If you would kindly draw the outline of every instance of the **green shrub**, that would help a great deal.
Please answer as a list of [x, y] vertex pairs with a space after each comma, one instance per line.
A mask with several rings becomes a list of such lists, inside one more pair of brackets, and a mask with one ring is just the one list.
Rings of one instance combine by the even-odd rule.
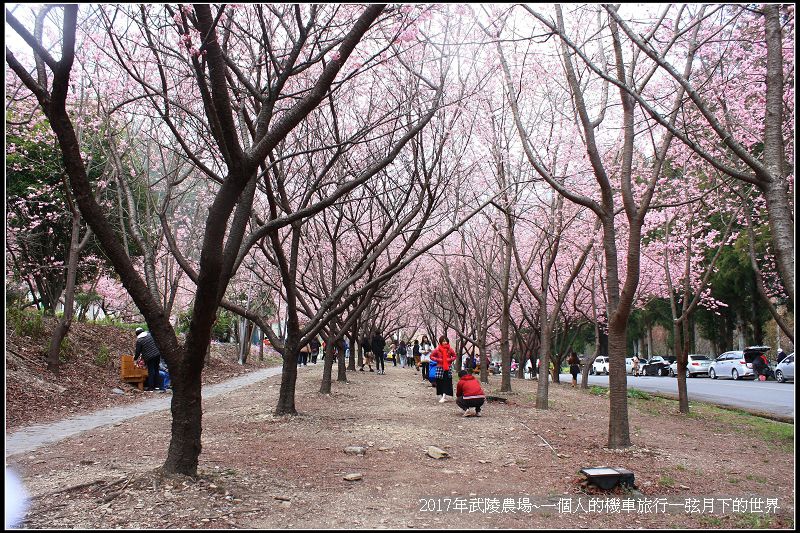
[[627, 397], [645, 400], [650, 400], [651, 396], [643, 391], [636, 389], [632, 388], [627, 390]]
[[44, 327], [42, 315], [39, 311], [27, 311], [12, 307], [7, 310], [7, 324], [9, 324], [17, 336], [39, 337], [44, 334]]
[[73, 345], [68, 337], [64, 337], [60, 344], [59, 356], [59, 360], [62, 364], [68, 362], [70, 358], [73, 354]]
[[105, 345], [101, 345], [94, 359], [95, 364], [102, 367], [106, 366], [111, 359], [110, 352], [109, 348]]
[[589, 393], [593, 395], [604, 395], [606, 394], [608, 389], [607, 388], [594, 385], [592, 385], [589, 389]]
[[670, 476], [664, 475], [659, 478], [658, 483], [660, 485], [664, 487], [673, 487], [675, 484], [676, 480]]

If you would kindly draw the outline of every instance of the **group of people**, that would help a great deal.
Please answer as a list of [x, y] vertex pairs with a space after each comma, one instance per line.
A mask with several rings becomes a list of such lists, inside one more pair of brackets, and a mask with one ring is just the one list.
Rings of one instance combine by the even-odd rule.
[[[436, 388], [437, 397], [440, 396], [439, 403], [445, 403], [449, 397], [453, 397], [452, 363], [456, 360], [456, 355], [446, 336], [441, 336], [437, 347], [427, 355], [427, 372], [423, 371], [423, 377], [427, 376]], [[485, 401], [485, 395], [479, 382], [470, 371], [462, 369], [459, 373], [459, 379], [456, 389], [456, 404], [462, 409], [464, 417], [478, 416]], [[423, 342], [428, 340], [424, 337]]]

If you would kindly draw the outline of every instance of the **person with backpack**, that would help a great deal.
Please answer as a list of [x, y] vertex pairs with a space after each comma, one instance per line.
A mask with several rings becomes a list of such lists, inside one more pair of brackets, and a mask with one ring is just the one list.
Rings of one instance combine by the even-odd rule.
[[458, 374], [460, 378], [456, 390], [456, 403], [464, 412], [463, 417], [475, 416], [479, 417], [481, 408], [485, 401], [485, 395], [480, 384], [471, 372], [462, 369]]
[[451, 365], [456, 358], [456, 354], [450, 346], [448, 338], [444, 335], [439, 338], [439, 345], [433, 351], [430, 356], [431, 362], [436, 362], [436, 380], [437, 396], [441, 395], [440, 403], [446, 402], [446, 396], [453, 396]]
[[152, 391], [156, 390], [163, 391], [163, 386], [159, 371], [159, 367], [161, 355], [157, 345], [151, 334], [139, 327], [135, 331], [137, 335], [134, 360], [143, 359], [147, 367], [148, 375], [145, 387], [145, 391]]
[[396, 352], [396, 356], [399, 356], [402, 360], [404, 369], [406, 367], [410, 368], [413, 364], [406, 344], [404, 340], [400, 340]]
[[317, 364], [317, 361], [321, 344], [317, 337], [315, 335], [310, 342], [311, 356], [311, 361], [313, 364]]

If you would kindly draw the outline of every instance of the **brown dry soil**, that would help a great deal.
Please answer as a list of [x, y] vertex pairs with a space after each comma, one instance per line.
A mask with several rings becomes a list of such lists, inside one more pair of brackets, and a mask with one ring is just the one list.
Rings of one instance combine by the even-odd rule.
[[[270, 414], [277, 402], [280, 375], [204, 402], [202, 449], [198, 478], [164, 477], [156, 469], [165, 459], [171, 423], [168, 410], [139, 417], [5, 459], [20, 474], [33, 499], [22, 528], [461, 528], [468, 523], [471, 528], [792, 528], [794, 524], [794, 435], [791, 426], [775, 426], [775, 433], [740, 423], [741, 415], [694, 404], [692, 417], [678, 415], [675, 402], [661, 399], [630, 399], [631, 447], [621, 451], [607, 450], [608, 398], [562, 384], [551, 385], [549, 410], [533, 409], [536, 381], [513, 380], [507, 403], [489, 402], [480, 418], [463, 418], [453, 401], [441, 404], [413, 370], [388, 367], [386, 375], [348, 372], [350, 383], [335, 383], [330, 397], [318, 393], [322, 364], [300, 369], [296, 397], [299, 417], [275, 417]], [[587, 498], [600, 493], [582, 484], [581, 467], [602, 465], [626, 467], [635, 473], [637, 493], [615, 490], [612, 497], [748, 497], [779, 498], [776, 514], [743, 513], [719, 515], [675, 513], [559, 513], [554, 510], [510, 513], [421, 512], [424, 498], [530, 497], [534, 502], [553, 497]], [[451, 457], [437, 460], [425, 454], [431, 444], [447, 451]], [[364, 456], [345, 454], [345, 446], [366, 446]], [[486, 393], [498, 395], [499, 378], [491, 377]], [[345, 474], [361, 473], [361, 481], [345, 481]]]

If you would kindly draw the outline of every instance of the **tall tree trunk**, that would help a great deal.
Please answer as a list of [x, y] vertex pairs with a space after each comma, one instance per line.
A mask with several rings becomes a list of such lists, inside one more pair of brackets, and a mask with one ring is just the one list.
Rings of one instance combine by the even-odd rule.
[[[166, 460], [162, 468], [167, 473], [179, 473], [194, 476], [197, 471], [198, 459], [201, 452], [202, 413], [201, 379], [202, 365], [184, 363], [180, 372], [171, 372], [173, 394], [171, 403], [172, 425], [171, 437]], [[186, 361], [186, 357], [181, 354], [174, 354], [171, 359], [175, 360]], [[205, 355], [201, 353], [196, 359], [202, 359]]]
[[549, 365], [551, 358], [550, 354], [551, 350], [551, 336], [549, 328], [547, 326], [547, 317], [545, 309], [540, 309], [543, 314], [541, 320], [545, 326], [541, 329], [540, 334], [539, 364], [537, 389], [536, 408], [544, 410], [548, 408], [549, 381], [548, 376], [550, 376]]
[[327, 336], [324, 351], [324, 356], [323, 375], [320, 389], [320, 393], [325, 394], [330, 394], [331, 392], [332, 371], [334, 355], [334, 344], [331, 340], [331, 336]]
[[479, 339], [479, 347], [480, 355], [479, 353], [480, 363], [480, 381], [485, 384], [488, 384], [488, 367], [487, 354], [488, 356], [486, 341], [486, 333], [484, 332]]
[[352, 371], [356, 371], [356, 363], [355, 356], [358, 342], [357, 333], [357, 329], [355, 324], [352, 329], [348, 338], [349, 344], [349, 350], [350, 352], [347, 370]]
[[784, 86], [782, 38], [780, 15], [780, 4], [765, 4], [763, 8], [765, 20], [765, 37], [767, 48], [766, 92], [764, 126], [764, 163], [770, 178], [760, 187], [765, 197], [776, 265], [792, 305], [794, 298], [794, 235], [793, 218], [784, 163], [785, 153], [783, 135], [783, 110]]
[[673, 321], [673, 334], [675, 341], [675, 352], [677, 364], [677, 379], [679, 402], [679, 411], [685, 414], [689, 412], [688, 392], [686, 382], [686, 376], [688, 357], [688, 353], [684, 350], [685, 344], [683, 341], [683, 335], [682, 328], [684, 320], [679, 322]]
[[613, 317], [609, 324], [608, 340], [610, 408], [608, 446], [610, 448], [620, 448], [630, 446], [627, 394], [627, 378], [625, 370], [626, 328], [627, 316], [615, 319]]
[[[346, 373], [347, 371], [345, 359], [345, 352], [344, 348], [342, 344], [340, 349], [335, 350], [337, 358], [338, 366], [338, 371], [337, 382], [345, 383], [348, 381]], [[343, 339], [338, 339], [337, 342], [338, 343], [343, 343]]]
[[[279, 392], [278, 402], [275, 411], [275, 415], [296, 415], [297, 413], [295, 406], [295, 393], [297, 374], [297, 363], [299, 348], [296, 338], [289, 338], [286, 342], [283, 355], [282, 374], [281, 386]], [[326, 365], [328, 364], [327, 357], [326, 358]]]

